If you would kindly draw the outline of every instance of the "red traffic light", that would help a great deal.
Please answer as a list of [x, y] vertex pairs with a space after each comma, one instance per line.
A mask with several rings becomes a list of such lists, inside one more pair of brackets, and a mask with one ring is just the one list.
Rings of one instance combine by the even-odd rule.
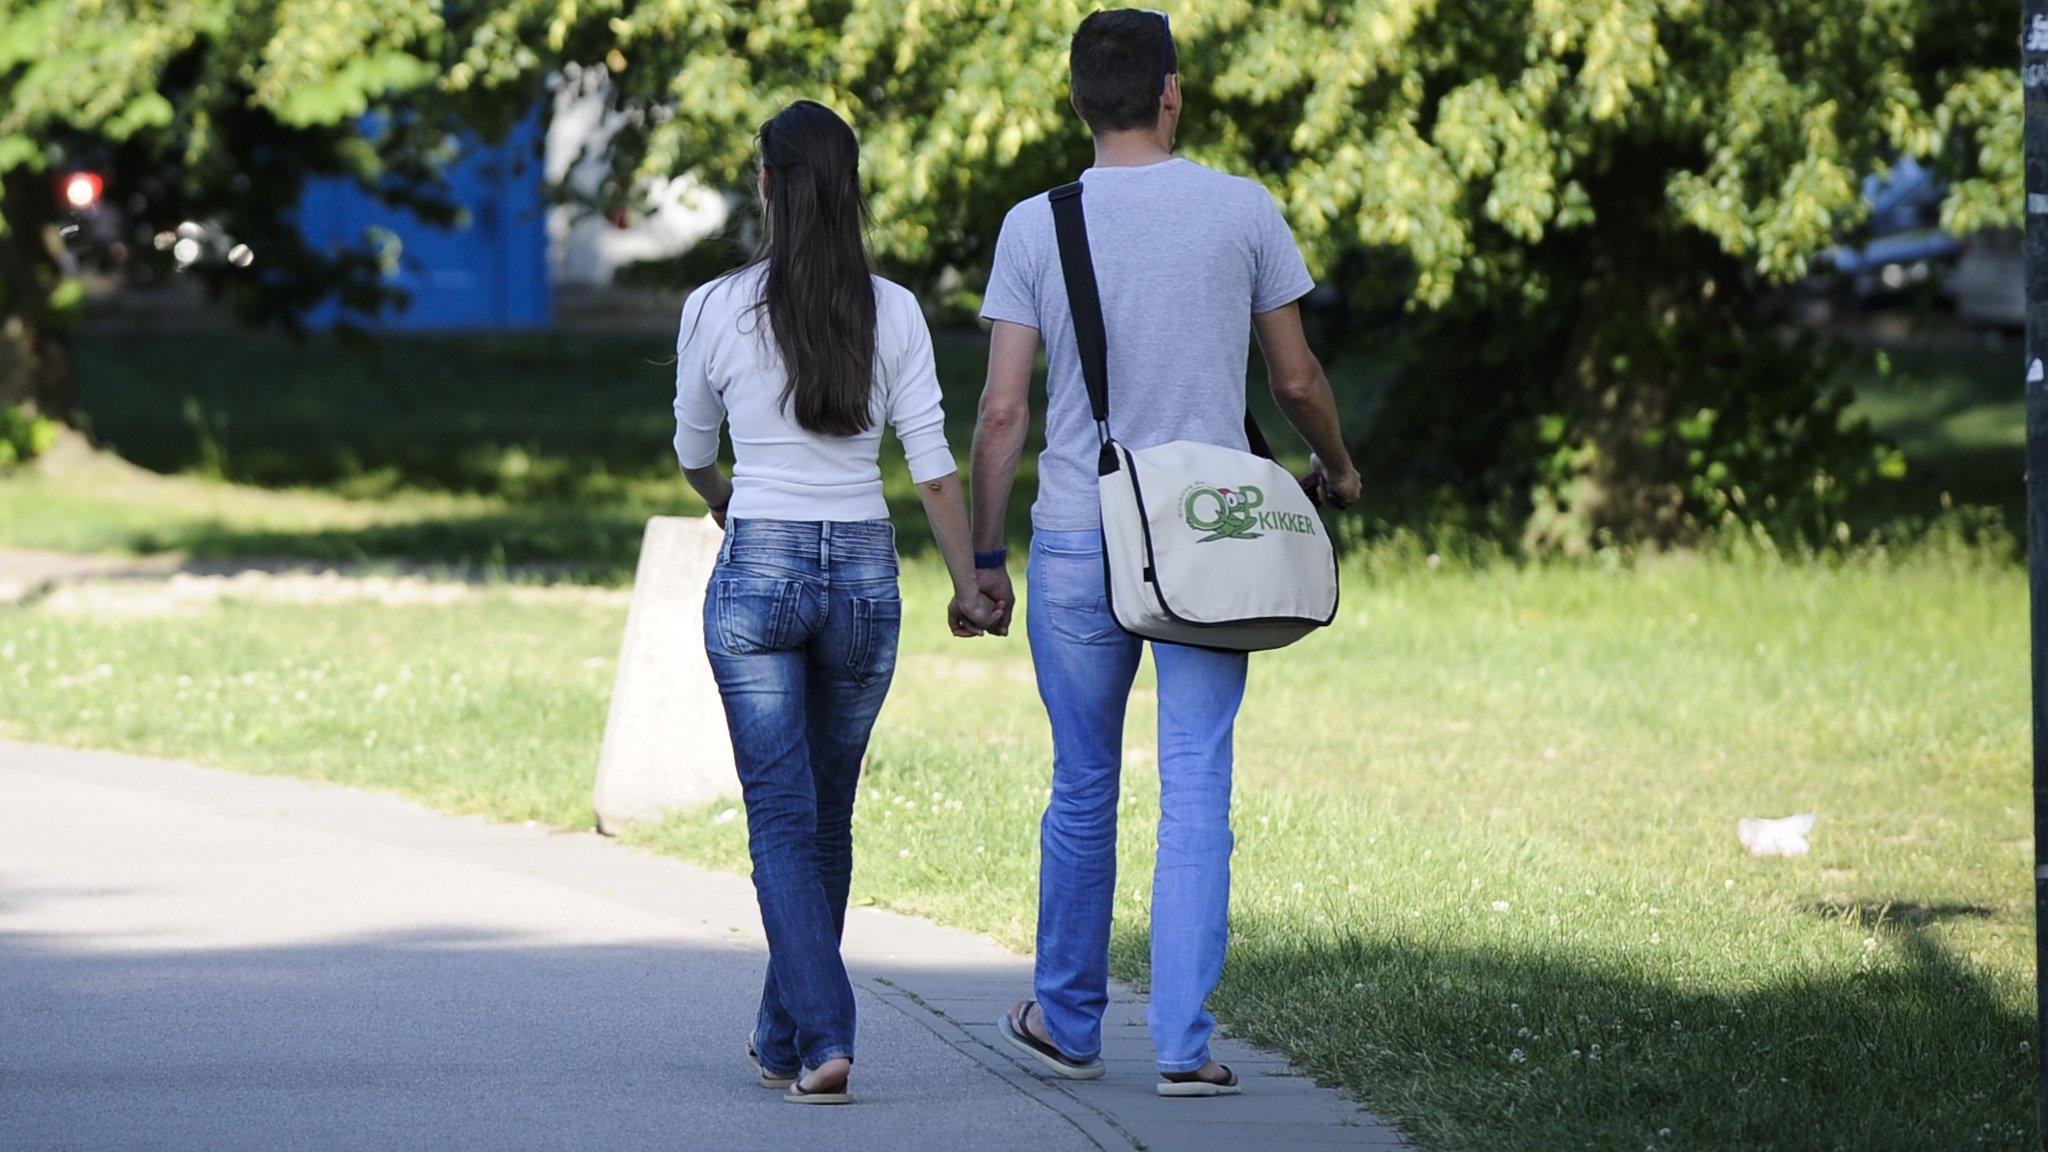
[[96, 173], [82, 170], [59, 174], [57, 181], [59, 198], [65, 207], [75, 212], [89, 211], [97, 205], [104, 189], [104, 180]]

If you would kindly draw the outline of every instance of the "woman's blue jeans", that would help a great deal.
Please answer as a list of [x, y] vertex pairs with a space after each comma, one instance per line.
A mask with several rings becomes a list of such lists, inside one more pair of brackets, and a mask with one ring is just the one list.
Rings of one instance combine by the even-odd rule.
[[786, 1075], [854, 1054], [855, 1001], [839, 949], [852, 868], [851, 818], [862, 760], [894, 671], [901, 614], [893, 531], [888, 521], [824, 522], [752, 520], [731, 522], [706, 595], [703, 634], [724, 705], [746, 808], [753, 879], [771, 955], [755, 1035], [763, 1068]]
[[[1073, 1058], [1089, 1059], [1101, 1051], [1101, 1023], [1107, 1004], [1108, 954], [1116, 875], [1117, 814], [1125, 711], [1145, 642], [1119, 628], [1106, 600], [1103, 543], [1098, 533], [1038, 531], [1029, 559], [1027, 628], [1040, 693], [1050, 718], [1054, 760], [1051, 798], [1043, 817], [1035, 989], [1053, 1043]], [[1152, 649], [1157, 674], [1160, 808], [1151, 910], [1150, 1028], [1160, 1071], [1193, 1072], [1207, 1063], [1213, 1022], [1204, 1002], [1221, 977], [1227, 942], [1230, 862], [1234, 841], [1229, 819], [1234, 726], [1244, 692], [1248, 665], [1246, 654], [1155, 642]]]

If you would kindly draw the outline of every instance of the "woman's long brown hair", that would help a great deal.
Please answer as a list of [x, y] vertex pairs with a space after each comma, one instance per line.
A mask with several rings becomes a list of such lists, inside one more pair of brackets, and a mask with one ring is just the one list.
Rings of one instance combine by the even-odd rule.
[[848, 436], [865, 431], [875, 422], [871, 408], [876, 342], [876, 301], [865, 237], [867, 206], [860, 183], [858, 142], [851, 128], [832, 111], [815, 102], [799, 100], [760, 128], [761, 158], [766, 174], [764, 239], [756, 262], [767, 265], [759, 307], [765, 310], [787, 372], [783, 401], [800, 427], [821, 435]]

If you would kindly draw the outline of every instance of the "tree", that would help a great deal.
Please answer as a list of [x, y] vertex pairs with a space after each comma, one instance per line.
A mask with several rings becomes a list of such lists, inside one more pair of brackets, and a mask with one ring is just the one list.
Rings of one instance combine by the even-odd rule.
[[[1187, 155], [1263, 179], [1284, 202], [1315, 270], [1341, 287], [1360, 323], [1392, 298], [1406, 303], [1409, 356], [1368, 432], [1368, 461], [1400, 461], [1408, 478], [1520, 504], [1533, 543], [1570, 546], [1605, 535], [1676, 539], [1725, 514], [1798, 519], [1828, 513], [1848, 480], [1888, 464], [1868, 438], [1844, 426], [1816, 347], [1779, 337], [1769, 311], [1774, 288], [1797, 278], [1863, 212], [1858, 181], [1900, 155], [1931, 159], [1954, 181], [1943, 223], [1961, 233], [2019, 221], [2020, 110], [2011, 6], [1989, 0], [1799, 0], [1765, 5], [1676, 0], [1236, 0], [1177, 6], [1172, 15], [1190, 107], [1181, 135]], [[1083, 131], [1063, 102], [1066, 39], [1092, 4], [963, 0], [742, 5], [676, 0], [610, 12], [609, 85], [637, 128], [620, 139], [620, 171], [667, 177], [682, 169], [742, 189], [753, 129], [786, 100], [808, 95], [842, 110], [862, 132], [878, 254], [895, 268], [958, 269], [974, 284], [1005, 208], [1016, 199], [1070, 177], [1088, 155]]]
[[[1858, 181], [1900, 155], [1932, 160], [1953, 183], [1943, 222], [1961, 233], [2020, 221], [2020, 102], [2012, 14], [1996, 0], [1344, 0], [1215, 0], [1174, 10], [1189, 108], [1181, 139], [1191, 157], [1262, 178], [1287, 207], [1315, 271], [1342, 291], [1352, 326], [1399, 327], [1403, 353], [1367, 427], [1364, 457], [1385, 476], [1508, 508], [1534, 544], [1570, 547], [1606, 536], [1676, 540], [1725, 515], [1802, 523], [1831, 513], [1849, 483], [1888, 464], [1867, 436], [1845, 426], [1818, 347], [1781, 337], [1771, 303], [1862, 211]], [[503, 0], [186, 0], [0, 0], [0, 208], [7, 395], [64, 411], [62, 314], [75, 295], [60, 273], [45, 172], [95, 147], [115, 151], [113, 191], [264, 232], [267, 248], [251, 271], [203, 270], [251, 316], [288, 315], [322, 291], [378, 292], [368, 254], [305, 253], [284, 218], [302, 172], [346, 172], [395, 196], [430, 184], [437, 154], [460, 127], [499, 124], [528, 110], [556, 75], [601, 87], [626, 126], [608, 142], [620, 205], [649, 183], [688, 173], [745, 195], [755, 128], [793, 97], [814, 97], [844, 112], [862, 133], [877, 255], [888, 269], [972, 297], [1008, 204], [1070, 177], [1089, 155], [1085, 134], [1064, 101], [1067, 38], [1091, 6], [1069, 0]], [[349, 127], [379, 109], [373, 132]]]
[[[305, 180], [320, 175], [350, 176], [385, 199], [441, 221], [453, 214], [438, 192], [437, 175], [461, 131], [501, 127], [530, 108], [541, 91], [543, 54], [494, 33], [504, 8], [403, 0], [0, 0], [0, 404], [60, 420], [71, 418], [70, 323], [83, 295], [79, 275], [95, 266], [130, 271], [175, 260], [152, 239], [183, 222], [201, 222], [245, 245], [255, 258], [198, 260], [185, 269], [248, 321], [293, 323], [311, 304], [336, 293], [349, 306], [372, 311], [392, 298], [382, 279], [384, 256], [369, 247], [320, 252], [307, 245], [291, 219]], [[83, 167], [104, 175], [112, 231], [73, 230], [52, 183], [57, 172]]]

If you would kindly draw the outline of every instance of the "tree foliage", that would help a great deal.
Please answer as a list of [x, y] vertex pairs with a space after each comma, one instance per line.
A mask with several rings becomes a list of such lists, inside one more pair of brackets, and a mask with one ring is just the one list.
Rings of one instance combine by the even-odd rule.
[[[1818, 358], [1772, 334], [1771, 290], [1809, 273], [1815, 257], [1861, 220], [1860, 179], [1904, 155], [1930, 160], [1953, 181], [1943, 223], [1963, 233], [2019, 222], [2020, 104], [2011, 5], [1983, 0], [1798, 0], [1764, 5], [1684, 0], [1223, 0], [1172, 6], [1189, 106], [1180, 137], [1185, 155], [1264, 180], [1285, 205], [1315, 271], [1342, 289], [1360, 323], [1384, 300], [1405, 301], [1413, 357], [1377, 410], [1381, 470], [1521, 505], [1537, 543], [1579, 544], [1608, 532], [1676, 538], [1725, 513], [1821, 521], [1853, 481], [1897, 466], [1868, 437], [1842, 425]], [[743, 188], [752, 129], [788, 99], [807, 95], [837, 107], [862, 131], [880, 255], [897, 267], [960, 270], [973, 283], [1004, 210], [1016, 199], [1069, 177], [1087, 158], [1085, 135], [1063, 101], [1066, 38], [1091, 5], [964, 0], [746, 5], [677, 0], [612, 9], [608, 84], [639, 125], [618, 159], [648, 178], [687, 170]]]
[[[0, 397], [64, 417], [71, 405], [67, 326], [81, 295], [76, 278], [100, 259], [132, 270], [172, 260], [151, 242], [155, 233], [187, 221], [201, 222], [249, 246], [258, 256], [248, 268], [215, 259], [186, 268], [251, 322], [292, 321], [319, 299], [337, 293], [351, 305], [372, 309], [388, 299], [380, 254], [367, 246], [327, 252], [308, 247], [291, 219], [303, 185], [312, 176], [343, 176], [436, 220], [452, 218], [435, 182], [459, 132], [471, 125], [501, 124], [532, 104], [543, 84], [539, 54], [525, 54], [520, 71], [466, 84], [459, 96], [446, 80], [476, 31], [458, 6], [415, 0], [0, 0], [0, 335]], [[54, 196], [53, 176], [75, 166], [103, 173], [115, 234], [64, 236], [69, 224]]]
[[[1860, 178], [1902, 155], [1931, 160], [1952, 182], [1943, 222], [1962, 233], [2020, 221], [2020, 110], [2013, 6], [1992, 0], [1208, 0], [1170, 6], [1189, 100], [1180, 146], [1192, 158], [1263, 179], [1285, 206], [1314, 269], [1342, 291], [1351, 325], [1402, 333], [1401, 369], [1376, 404], [1365, 443], [1383, 475], [1517, 505], [1539, 543], [1586, 541], [1607, 531], [1674, 538], [1729, 510], [1777, 507], [1808, 518], [1829, 512], [1813, 500], [1885, 465], [1869, 440], [1844, 427], [1819, 375], [1821, 361], [1773, 335], [1769, 302], [1861, 218]], [[797, 96], [835, 106], [862, 132], [877, 254], [890, 269], [973, 293], [1008, 205], [1068, 177], [1088, 160], [1087, 137], [1065, 103], [1066, 42], [1091, 5], [1054, 0], [0, 0], [0, 175], [7, 175], [9, 313], [63, 294], [21, 229], [47, 231], [22, 178], [86, 147], [111, 147], [152, 176], [163, 201], [276, 224], [301, 171], [341, 171], [390, 190], [431, 174], [455, 128], [516, 118], [557, 76], [604, 91], [626, 127], [607, 142], [616, 201], [684, 173], [739, 192], [747, 188], [755, 127]], [[288, 312], [362, 269], [296, 252], [277, 224], [270, 279], [215, 274]], [[374, 132], [351, 131], [359, 115], [382, 110]]]

